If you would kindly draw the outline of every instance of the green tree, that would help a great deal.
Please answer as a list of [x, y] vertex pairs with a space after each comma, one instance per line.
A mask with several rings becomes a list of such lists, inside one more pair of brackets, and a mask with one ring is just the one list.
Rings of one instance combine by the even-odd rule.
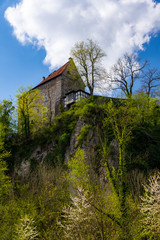
[[11, 188], [11, 184], [9, 178], [6, 174], [7, 169], [7, 165], [4, 159], [8, 157], [9, 157], [9, 153], [4, 149], [4, 145], [2, 141], [0, 141], [0, 203], [4, 201], [8, 196], [10, 192]]
[[111, 126], [112, 132], [113, 130], [113, 135], [116, 140], [118, 144], [118, 166], [111, 166], [108, 157], [108, 153], [109, 149], [107, 145], [109, 141], [105, 140], [105, 144], [102, 142], [103, 147], [104, 161], [107, 172], [107, 175], [113, 191], [117, 195], [114, 195], [118, 198], [120, 205], [121, 217], [121, 221], [122, 239], [128, 239], [125, 237], [132, 239], [128, 228], [127, 210], [127, 189], [126, 180], [127, 166], [125, 152], [126, 147], [132, 136], [132, 131], [134, 128], [137, 121], [137, 111], [136, 107], [132, 106], [131, 102], [129, 100], [125, 101], [116, 102], [116, 103], [111, 100], [106, 106], [106, 110], [107, 116], [104, 122], [105, 128], [108, 130]]
[[89, 177], [89, 167], [86, 161], [83, 150], [82, 150], [79, 148], [76, 153], [74, 158], [70, 158], [72, 159], [68, 162], [68, 164], [70, 171], [70, 180], [76, 188], [81, 188], [87, 190], [89, 189], [90, 182]]
[[22, 134], [26, 139], [32, 135], [35, 131], [42, 127], [47, 120], [47, 108], [43, 106], [42, 102], [43, 98], [40, 94], [39, 90], [32, 90], [29, 88], [25, 88], [27, 89], [21, 89], [19, 94], [17, 96], [16, 94], [18, 101], [18, 132]]
[[94, 88], [98, 86], [103, 79], [104, 81], [105, 72], [104, 67], [103, 69], [101, 61], [106, 55], [104, 51], [103, 51], [97, 43], [90, 39], [88, 39], [87, 42], [82, 41], [75, 44], [71, 51], [71, 54], [74, 60], [77, 65], [79, 72], [81, 76], [89, 90], [91, 95], [93, 95], [94, 89]]
[[4, 141], [6, 141], [8, 136], [13, 132], [13, 123], [12, 114], [14, 110], [14, 106], [12, 106], [12, 102], [11, 101], [3, 100], [1, 104], [0, 102], [0, 138]]
[[[103, 185], [94, 175], [94, 179], [92, 179], [92, 170], [89, 164], [88, 159], [88, 155], [84, 154], [83, 150], [79, 148], [76, 153], [74, 158], [71, 159], [68, 164], [70, 172], [69, 175], [70, 182], [71, 202], [70, 206], [65, 206], [63, 210], [64, 221], [61, 223], [64, 230], [64, 239], [108, 239], [108, 237], [112, 237], [112, 239], [116, 239], [120, 227], [119, 216], [119, 209], [117, 206], [118, 202], [113, 196], [108, 186]], [[111, 234], [111, 228], [113, 231]]]
[[[109, 181], [110, 184], [115, 195], [119, 202], [120, 209], [121, 215], [120, 219], [121, 231], [121, 239], [133, 239], [133, 236], [131, 232], [131, 222], [132, 214], [132, 209], [134, 202], [130, 200], [130, 195], [128, 185], [127, 176], [127, 171], [129, 168], [131, 162], [131, 158], [128, 162], [129, 157], [127, 156], [128, 146], [134, 138], [134, 133], [136, 133], [137, 129], [143, 131], [144, 134], [151, 137], [150, 131], [155, 125], [155, 121], [158, 125], [159, 118], [155, 112], [157, 112], [157, 106], [156, 99], [152, 99], [147, 96], [143, 94], [136, 94], [131, 98], [124, 100], [110, 100], [106, 105], [106, 117], [104, 123], [105, 138], [103, 141], [101, 138], [101, 143], [103, 147], [103, 153], [104, 163]], [[118, 157], [117, 161], [113, 162], [110, 156], [110, 144], [113, 140], [117, 142]]]

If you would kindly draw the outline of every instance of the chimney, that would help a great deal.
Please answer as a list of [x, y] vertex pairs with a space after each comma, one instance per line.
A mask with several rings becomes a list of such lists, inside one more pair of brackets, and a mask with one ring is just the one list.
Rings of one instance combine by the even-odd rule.
[[44, 75], [42, 79], [44, 82], [45, 78]]

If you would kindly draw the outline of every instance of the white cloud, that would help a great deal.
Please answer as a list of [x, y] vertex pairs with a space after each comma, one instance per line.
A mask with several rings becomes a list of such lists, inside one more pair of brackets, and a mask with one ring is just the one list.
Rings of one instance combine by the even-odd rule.
[[126, 52], [131, 51], [131, 52], [138, 48], [143, 48], [143, 44], [149, 41], [151, 36], [160, 30], [160, 5], [151, 0], [71, 0], [22, 0], [14, 7], [10, 7], [6, 10], [5, 15], [6, 18], [13, 27], [15, 36], [23, 44], [29, 42], [45, 48], [46, 52], [46, 57], [44, 62], [53, 68], [64, 64], [70, 53], [70, 49], [74, 46], [75, 42], [85, 40], [88, 38], [98, 41], [100, 45], [105, 51], [108, 54], [105, 62], [106, 66], [113, 64], [116, 60]]

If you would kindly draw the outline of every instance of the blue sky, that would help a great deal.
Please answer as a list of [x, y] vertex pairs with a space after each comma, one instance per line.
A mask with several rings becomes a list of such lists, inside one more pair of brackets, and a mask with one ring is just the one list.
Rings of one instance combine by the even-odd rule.
[[[140, 5], [133, 0], [130, 0], [128, 4], [126, 0], [125, 6], [123, 0], [118, 1], [114, 0], [114, 5], [108, 0], [100, 0], [105, 4], [103, 8], [99, 8], [99, 1], [95, 0], [91, 3], [87, 5], [85, 0], [81, 0], [81, 4], [77, 5], [76, 1], [73, 1], [72, 6], [67, 6], [66, 2], [70, 0], [60, 0], [57, 6], [57, 0], [38, 0], [40, 1], [28, 0], [19, 1], [13, 0], [1, 0], [0, 7], [0, 100], [14, 98], [18, 88], [22, 86], [26, 86], [30, 85], [35, 86], [40, 82], [43, 76], [47, 76], [55, 68], [62, 65], [68, 61], [69, 53], [71, 48], [75, 42], [91, 38], [99, 42], [102, 47], [106, 52], [108, 56], [105, 64], [114, 63], [116, 59], [128, 51], [132, 52], [136, 49], [144, 48], [143, 52], [139, 50], [139, 55], [143, 60], [148, 59], [154, 67], [160, 68], [160, 19], [160, 7], [155, 10], [152, 6], [153, 0], [148, 6], [148, 0], [144, 3]], [[118, 10], [122, 9], [122, 13], [117, 21], [110, 15]], [[15, 7], [17, 2], [23, 3], [16, 8]], [[4, 15], [9, 6], [11, 7], [5, 16]], [[132, 11], [136, 13], [131, 19]], [[62, 16], [56, 15], [58, 12], [63, 14]], [[129, 26], [132, 26], [132, 33]], [[39, 3], [43, 7], [39, 8]], [[120, 29], [120, 25], [125, 27]], [[86, 31], [86, 27], [91, 30]], [[141, 18], [144, 13], [144, 19]], [[123, 22], [119, 25], [120, 20]], [[130, 15], [126, 14], [130, 11]], [[92, 13], [88, 14], [89, 10]], [[145, 16], [145, 11], [148, 14]], [[138, 7], [139, 13], [137, 11]]]
[[12, 5], [13, 0], [7, 1], [6, 0], [1, 2], [0, 7], [0, 66], [0, 100], [13, 98], [17, 93], [17, 89], [22, 86], [26, 86], [31, 85], [35, 86], [37, 84], [41, 81], [43, 75], [45, 76], [49, 74], [49, 70], [48, 66], [43, 64], [43, 60], [45, 56], [45, 50], [43, 49], [38, 50], [38, 48], [30, 44], [23, 46], [16, 38], [13, 34], [13, 29], [4, 17], [4, 12], [8, 6]]

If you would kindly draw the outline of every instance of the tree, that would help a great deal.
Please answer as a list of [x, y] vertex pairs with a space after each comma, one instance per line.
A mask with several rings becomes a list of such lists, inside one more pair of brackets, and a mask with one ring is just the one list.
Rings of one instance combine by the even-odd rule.
[[14, 110], [14, 106], [13, 108], [12, 103], [11, 101], [3, 100], [2, 104], [1, 102], [0, 105], [0, 138], [5, 142], [10, 133], [14, 132], [13, 131], [13, 127], [12, 114]]
[[43, 126], [44, 122], [46, 122], [47, 118], [47, 108], [42, 105], [41, 101], [43, 98], [43, 96], [41, 96], [39, 90], [30, 90], [27, 88], [25, 89], [20, 90], [20, 94], [16, 95], [18, 99], [18, 129], [19, 133], [20, 133], [27, 138], [30, 137], [33, 132], [37, 130], [41, 127]]
[[[89, 166], [88, 158], [82, 149], [78, 148], [77, 152], [75, 153], [75, 157], [68, 162], [68, 166], [70, 171], [69, 176], [70, 183], [71, 203], [69, 207], [64, 207], [63, 212], [64, 221], [60, 223], [60, 224], [64, 231], [64, 235], [65, 239], [108, 239], [109, 236], [113, 239], [117, 239], [118, 230], [120, 226], [120, 222], [115, 218], [119, 219], [119, 211], [117, 211], [117, 203], [115, 200], [113, 204], [113, 196], [107, 186], [104, 186], [95, 176], [92, 180], [92, 172], [90, 164]], [[112, 214], [115, 213], [116, 217]], [[114, 231], [111, 233], [111, 229]]]
[[149, 69], [145, 72], [144, 77], [142, 81], [143, 82], [142, 89], [143, 91], [144, 89], [148, 97], [152, 97], [154, 93], [160, 85], [160, 72], [155, 68], [147, 68]]
[[31, 217], [30, 219], [27, 215], [25, 216], [24, 216], [16, 226], [16, 230], [14, 238], [14, 240], [22, 240], [37, 239], [38, 235], [37, 229], [36, 229], [34, 220]]
[[142, 202], [141, 205], [141, 212], [142, 212], [144, 217], [143, 219], [144, 233], [148, 235], [148, 234], [152, 236], [154, 238], [148, 238], [151, 239], [158, 239], [160, 235], [160, 173], [157, 173], [149, 178], [149, 183], [144, 186], [145, 193], [143, 197], [141, 197]]
[[113, 91], [114, 90], [120, 89], [124, 93], [127, 98], [129, 98], [132, 96], [133, 92], [133, 88], [136, 81], [137, 80], [141, 78], [141, 76], [142, 72], [146, 65], [147, 61], [145, 61], [142, 65], [138, 62], [140, 61], [135, 54], [131, 54], [131, 55], [126, 54], [121, 58], [117, 61], [117, 62], [111, 69], [110, 73], [108, 73], [108, 79], [111, 83], [113, 87]]
[[101, 65], [101, 61], [106, 55], [104, 51], [100, 48], [97, 43], [90, 39], [88, 39], [87, 42], [82, 41], [75, 44], [74, 48], [72, 48], [71, 53], [71, 54], [73, 58], [77, 64], [78, 69], [81, 76], [89, 90], [91, 95], [93, 95], [94, 89], [96, 87], [97, 87], [99, 82], [104, 79], [105, 74], [105, 70], [104, 69]]
[[[137, 132], [143, 133], [146, 141], [148, 135], [152, 141], [155, 141], [151, 134], [151, 129], [155, 127], [155, 122], [159, 123], [159, 114], [154, 115], [155, 110], [158, 114], [157, 103], [157, 99], [148, 98], [147, 96], [143, 94], [136, 94], [131, 98], [123, 100], [111, 100], [106, 106], [106, 116], [104, 122], [104, 126], [103, 133], [105, 133], [104, 139], [100, 137], [102, 148], [103, 146], [103, 153], [104, 163], [106, 170], [108, 179], [113, 191], [119, 202], [121, 214], [120, 220], [121, 224], [121, 228], [122, 234], [120, 239], [133, 239], [134, 232], [132, 233], [131, 225], [136, 221], [131, 217], [135, 215], [132, 209], [136, 210], [136, 206], [130, 197], [129, 184], [127, 177], [128, 177], [127, 173], [130, 169], [130, 165], [136, 158], [127, 156], [129, 152], [128, 150], [129, 145], [135, 141], [136, 139]], [[113, 140], [117, 142], [116, 149], [118, 154], [116, 159], [112, 158], [112, 152], [110, 147]], [[147, 154], [150, 152], [147, 148]], [[132, 138], [134, 140], [131, 142]], [[133, 221], [132, 223], [131, 218]]]
[[96, 218], [93, 210], [91, 205], [88, 200], [86, 193], [83, 189], [79, 188], [77, 192], [77, 196], [73, 197], [71, 195], [72, 205], [67, 207], [65, 206], [62, 212], [63, 212], [64, 221], [63, 224], [61, 222], [60, 225], [64, 231], [64, 239], [93, 239], [93, 238], [96, 234]]
[[10, 154], [4, 149], [4, 145], [2, 141], [0, 141], [0, 204], [6, 199], [7, 199], [11, 189], [11, 184], [9, 178], [6, 174], [7, 169], [7, 165], [4, 159], [8, 157], [9, 157]]
[[[103, 133], [105, 133], [104, 139], [100, 137], [101, 142], [103, 150], [102, 153], [103, 153], [104, 165], [106, 169], [107, 177], [113, 192], [115, 193], [115, 199], [117, 199], [119, 203], [119, 209], [121, 213], [119, 220], [116, 215], [115, 217], [116, 221], [119, 221], [121, 229], [120, 235], [120, 239], [133, 239], [136, 234], [134, 230], [131, 226], [136, 223], [137, 218], [139, 218], [139, 212], [135, 202], [131, 198], [129, 187], [128, 177], [127, 173], [131, 162], [127, 154], [128, 150], [127, 149], [132, 140], [137, 129], [144, 124], [145, 121], [149, 121], [150, 124], [153, 124], [153, 112], [155, 104], [155, 101], [151, 99], [148, 102], [148, 97], [144, 96], [146, 97], [136, 95], [131, 98], [123, 100], [111, 100], [107, 103], [106, 108], [106, 116], [104, 120], [104, 126]], [[112, 158], [112, 152], [110, 147], [113, 141], [117, 143], [114, 151], [117, 150], [117, 158]]]
[[128, 228], [128, 222], [126, 213], [129, 207], [127, 203], [127, 190], [126, 181], [127, 165], [126, 161], [125, 152], [127, 144], [131, 139], [132, 134], [132, 130], [134, 129], [136, 121], [136, 108], [131, 106], [133, 104], [128, 100], [124, 100], [123, 102], [115, 103], [111, 100], [106, 107], [107, 118], [105, 120], [105, 128], [109, 129], [108, 128], [110, 124], [113, 134], [117, 141], [118, 145], [118, 163], [116, 167], [110, 165], [107, 154], [108, 154], [108, 149], [104, 144], [103, 146], [104, 158], [107, 175], [113, 191], [116, 195], [118, 199], [120, 205], [121, 217], [121, 226], [122, 234], [121, 238], [126, 240], [126, 236], [131, 237], [130, 232]]

